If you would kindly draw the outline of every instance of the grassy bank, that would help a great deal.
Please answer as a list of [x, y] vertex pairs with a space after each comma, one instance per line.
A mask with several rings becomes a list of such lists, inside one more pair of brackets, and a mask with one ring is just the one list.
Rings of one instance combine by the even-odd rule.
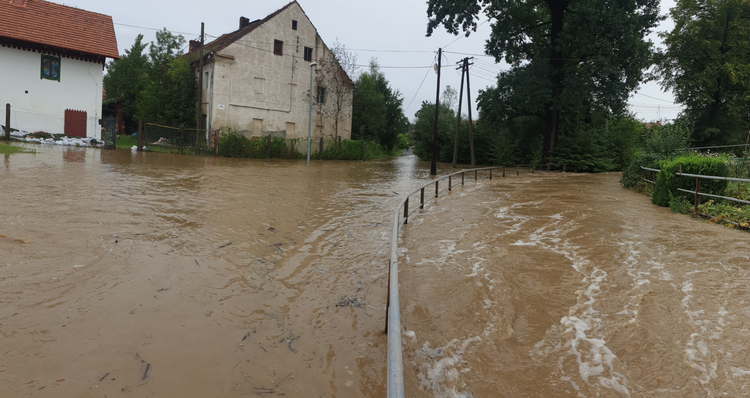
[[35, 151], [25, 148], [9, 145], [4, 143], [0, 143], [0, 154], [5, 154], [26, 153], [35, 153]]

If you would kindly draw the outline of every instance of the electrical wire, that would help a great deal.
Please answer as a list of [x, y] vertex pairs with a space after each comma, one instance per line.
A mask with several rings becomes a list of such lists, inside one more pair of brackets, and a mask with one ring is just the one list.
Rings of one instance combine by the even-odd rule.
[[427, 76], [432, 68], [428, 68], [414, 96], [409, 103], [405, 109], [404, 107], [404, 113], [406, 113], [410, 107], [420, 91], [423, 84], [426, 79]]

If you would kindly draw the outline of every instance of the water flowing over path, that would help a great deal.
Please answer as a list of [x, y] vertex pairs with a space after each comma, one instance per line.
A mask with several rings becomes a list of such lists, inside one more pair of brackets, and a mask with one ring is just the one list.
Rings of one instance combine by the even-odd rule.
[[[385, 302], [391, 219], [400, 199], [427, 179], [429, 165], [410, 156], [374, 162], [300, 162], [242, 160], [37, 146], [38, 154], [5, 156], [0, 171], [0, 396], [5, 397], [385, 397]], [[698, 222], [651, 205], [647, 198], [620, 189], [615, 174], [581, 175], [568, 173], [524, 175], [471, 183], [442, 197], [410, 221], [402, 236], [401, 290], [407, 396], [473, 397], [642, 396], [742, 396], [750, 389], [748, 286], [748, 234]]]
[[617, 175], [543, 174], [492, 181], [481, 188], [464, 190], [444, 199], [418, 220], [411, 221], [404, 235], [401, 281], [407, 391], [419, 391], [422, 396], [453, 397], [736, 397], [750, 393], [750, 234], [703, 223], [652, 205], [647, 198], [620, 188]]

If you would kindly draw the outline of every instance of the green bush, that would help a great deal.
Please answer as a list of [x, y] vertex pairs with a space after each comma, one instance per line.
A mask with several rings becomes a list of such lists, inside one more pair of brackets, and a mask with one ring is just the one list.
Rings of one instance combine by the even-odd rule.
[[683, 196], [679, 196], [670, 198], [669, 206], [671, 210], [675, 213], [684, 214], [688, 214], [692, 212], [694, 208], [694, 204]]
[[[268, 141], [267, 137], [263, 137], [257, 140], [251, 140], [230, 128], [226, 127], [222, 128], [218, 151], [219, 155], [225, 157], [248, 158], [254, 158], [258, 159], [267, 158], [269, 154]], [[272, 137], [271, 141], [270, 158], [293, 159], [300, 159], [304, 157], [296, 148], [300, 140], [298, 138], [287, 140], [280, 137]]]
[[317, 159], [328, 160], [369, 160], [383, 156], [383, 154], [378, 144], [373, 141], [349, 140], [343, 140], [339, 137], [334, 140], [324, 149], [322, 153], [314, 153], [312, 157]]
[[[661, 170], [657, 176], [656, 184], [652, 197], [653, 203], [664, 207], [668, 206], [672, 198], [689, 195], [677, 190], [679, 188], [690, 190], [695, 190], [695, 178], [683, 177], [675, 175], [682, 169], [682, 173], [710, 176], [728, 176], [728, 158], [724, 156], [717, 156], [705, 157], [694, 154], [660, 162]], [[727, 185], [727, 180], [716, 180], [702, 179], [700, 191], [704, 193], [723, 195]]]

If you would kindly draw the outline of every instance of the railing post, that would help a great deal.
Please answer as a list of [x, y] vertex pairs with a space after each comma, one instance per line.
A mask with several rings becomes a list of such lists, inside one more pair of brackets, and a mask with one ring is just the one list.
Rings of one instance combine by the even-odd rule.
[[474, 172], [475, 170], [475, 180], [476, 182], [478, 178], [477, 177], [478, 172], [475, 168]]
[[489, 179], [492, 180], [492, 169], [490, 169], [489, 172]]
[[424, 209], [424, 187], [421, 188], [420, 199], [420, 209]]
[[566, 166], [567, 165], [563, 164], [563, 172], [566, 172]]
[[448, 183], [449, 181], [448, 190], [451, 191], [452, 189], [452, 176], [449, 176], [449, 180]]
[[435, 198], [438, 198], [439, 190], [439, 181], [435, 181]]
[[520, 165], [517, 165], [517, 176], [521, 175], [520, 174]]
[[404, 224], [408, 224], [409, 206], [409, 199], [408, 196], [404, 203]]
[[698, 211], [699, 200], [700, 186], [700, 178], [696, 176], [695, 200], [694, 198], [694, 212], [697, 213]]
[[503, 169], [503, 173], [502, 175], [504, 179], [506, 176], [506, 166], [503, 166], [502, 171]]
[[551, 165], [549, 162], [547, 165], [547, 172], [549, 173], [551, 170]]
[[461, 185], [464, 185], [464, 182], [465, 172], [462, 172], [461, 175]]

